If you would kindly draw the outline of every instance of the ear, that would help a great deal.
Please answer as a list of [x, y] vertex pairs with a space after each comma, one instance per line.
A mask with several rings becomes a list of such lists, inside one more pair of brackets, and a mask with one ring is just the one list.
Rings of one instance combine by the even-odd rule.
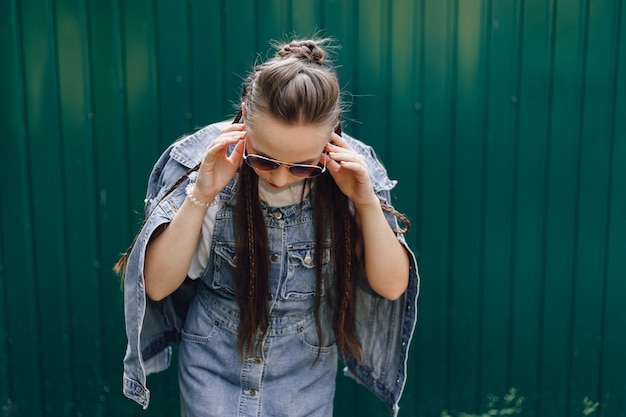
[[245, 121], [246, 116], [245, 103], [246, 102], [242, 102], [241, 104], [241, 108], [242, 116], [243, 121]]

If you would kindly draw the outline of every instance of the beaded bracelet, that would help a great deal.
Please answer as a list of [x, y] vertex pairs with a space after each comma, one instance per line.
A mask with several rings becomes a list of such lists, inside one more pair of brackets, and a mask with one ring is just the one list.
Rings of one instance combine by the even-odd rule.
[[195, 182], [190, 182], [186, 187], [185, 189], [186, 195], [194, 205], [201, 207], [206, 208], [210, 207], [213, 203], [214, 202], [207, 202], [199, 200], [193, 195], [193, 191], [195, 187]]

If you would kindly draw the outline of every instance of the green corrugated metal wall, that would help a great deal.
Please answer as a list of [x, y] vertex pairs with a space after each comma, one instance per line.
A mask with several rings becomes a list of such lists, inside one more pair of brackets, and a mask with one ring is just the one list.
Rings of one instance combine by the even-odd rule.
[[[401, 416], [439, 416], [442, 410], [484, 411], [487, 393], [502, 395], [512, 386], [525, 397], [524, 416], [580, 416], [584, 396], [601, 403], [595, 415], [609, 417], [626, 415], [626, 32], [626, 9], [621, 0], [306, 0], [187, 1], [179, 0], [2, 0], [0, 8], [0, 416], [172, 416], [177, 414], [177, 385], [174, 371], [151, 377], [153, 401], [147, 413], [121, 395], [121, 363], [125, 342], [120, 284], [109, 269], [137, 230], [147, 174], [159, 153], [174, 139], [204, 124], [232, 115], [241, 80], [258, 52], [265, 53], [269, 40], [291, 33], [309, 35], [319, 28], [342, 44], [336, 61], [350, 107], [345, 130], [376, 146], [392, 177], [399, 179], [396, 205], [414, 221], [408, 239], [417, 252], [423, 278], [419, 325], [413, 345], [407, 389], [401, 405]], [[341, 377], [336, 402], [337, 416], [386, 416], [383, 403], [364, 394], [363, 388]]]

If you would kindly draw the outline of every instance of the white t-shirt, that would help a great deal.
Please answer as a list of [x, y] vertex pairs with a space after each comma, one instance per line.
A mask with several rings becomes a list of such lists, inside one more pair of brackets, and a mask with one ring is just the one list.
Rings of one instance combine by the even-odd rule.
[[[209, 260], [216, 215], [220, 208], [220, 204], [214, 204], [209, 207], [205, 215], [200, 236], [198, 242], [188, 273], [188, 277], [192, 279], [197, 279], [203, 274]], [[286, 188], [277, 190], [269, 187], [263, 180], [259, 180], [258, 188], [259, 194], [259, 198], [267, 203], [270, 207], [283, 207], [301, 202], [303, 197], [311, 190], [309, 185], [303, 194], [304, 180], [295, 183]]]

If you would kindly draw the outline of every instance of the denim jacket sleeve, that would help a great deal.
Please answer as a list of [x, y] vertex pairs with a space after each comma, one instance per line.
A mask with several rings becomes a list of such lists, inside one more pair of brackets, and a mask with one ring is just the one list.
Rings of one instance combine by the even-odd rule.
[[[408, 351], [417, 320], [417, 302], [419, 291], [419, 278], [415, 256], [408, 246], [403, 235], [398, 234], [398, 239], [407, 251], [410, 260], [409, 281], [408, 288], [398, 300], [390, 301], [380, 296], [371, 289], [363, 278], [363, 285], [358, 287], [356, 306], [356, 332], [364, 354], [362, 360], [358, 361], [348, 356], [341, 356], [346, 365], [345, 373], [367, 387], [384, 401], [396, 416], [399, 409], [398, 405], [406, 383], [407, 371]], [[389, 179], [385, 169], [378, 159], [372, 148], [349, 137], [345, 137], [353, 148], [366, 157], [374, 188], [381, 202], [391, 205], [391, 190], [397, 183]], [[393, 214], [385, 212], [386, 218], [392, 228], [397, 229], [399, 224]]]
[[[169, 223], [185, 198], [185, 181], [170, 194], [164, 197], [167, 192], [187, 170], [198, 163], [210, 141], [218, 135], [222, 125], [210, 125], [187, 137], [171, 145], [162, 155], [154, 166], [149, 178], [144, 210], [145, 221], [129, 254], [124, 281], [124, 300], [126, 332], [128, 341], [124, 361], [123, 391], [125, 395], [140, 404], [144, 409], [148, 407], [150, 395], [146, 385], [146, 378], [148, 374], [161, 371], [169, 367], [172, 353], [172, 345], [177, 343], [186, 316], [187, 306], [194, 295], [197, 283], [192, 280], [186, 280], [173, 294], [158, 302], [148, 299], [145, 294], [143, 273], [146, 247], [153, 233], [161, 226]], [[195, 177], [195, 172], [189, 178]]]

